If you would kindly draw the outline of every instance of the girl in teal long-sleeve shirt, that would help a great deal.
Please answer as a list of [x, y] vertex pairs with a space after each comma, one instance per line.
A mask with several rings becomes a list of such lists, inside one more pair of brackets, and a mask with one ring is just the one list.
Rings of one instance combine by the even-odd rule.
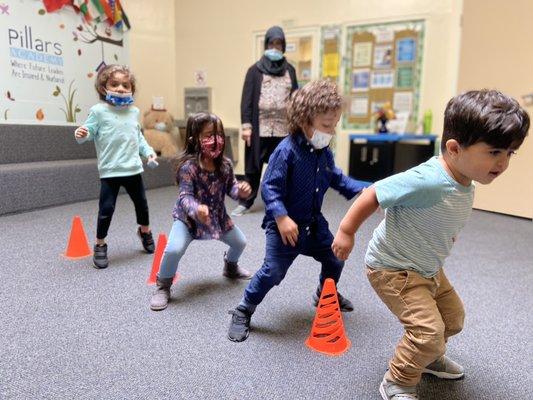
[[149, 164], [156, 165], [156, 154], [146, 141], [141, 131], [139, 123], [139, 109], [132, 105], [135, 91], [135, 77], [126, 66], [110, 65], [100, 70], [96, 79], [95, 87], [102, 102], [92, 106], [86, 122], [75, 131], [75, 137], [79, 144], [89, 140], [94, 141], [98, 160], [98, 168], [101, 184], [96, 241], [93, 258], [94, 267], [100, 269], [108, 267], [108, 263], [106, 238], [115, 207], [116, 201], [120, 187], [123, 186], [134, 203], [137, 221], [139, 225], [137, 232], [147, 253], [154, 253], [154, 243], [149, 224], [148, 206], [142, 177], [143, 167], [140, 156], [147, 158]]

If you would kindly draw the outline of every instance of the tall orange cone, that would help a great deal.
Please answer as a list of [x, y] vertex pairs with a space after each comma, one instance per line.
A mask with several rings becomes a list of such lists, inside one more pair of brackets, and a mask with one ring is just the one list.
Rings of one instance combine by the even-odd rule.
[[305, 342], [308, 347], [316, 351], [329, 355], [340, 355], [349, 349], [351, 342], [346, 336], [343, 323], [337, 294], [334, 281], [328, 277], [325, 282], [323, 288], [310, 335]]
[[[167, 244], [167, 238], [164, 233], [160, 233], [158, 237], [156, 248], [152, 264], [151, 272], [149, 277], [146, 281], [147, 285], [155, 285], [156, 283], [157, 275], [159, 271], [161, 262], [163, 255], [165, 249]], [[177, 273], [173, 280], [173, 284], [177, 281], [178, 277]]]
[[87, 236], [83, 227], [83, 224], [80, 216], [75, 216], [73, 220], [69, 240], [65, 251], [62, 255], [68, 259], [74, 260], [88, 257], [92, 255], [92, 252], [89, 246]]

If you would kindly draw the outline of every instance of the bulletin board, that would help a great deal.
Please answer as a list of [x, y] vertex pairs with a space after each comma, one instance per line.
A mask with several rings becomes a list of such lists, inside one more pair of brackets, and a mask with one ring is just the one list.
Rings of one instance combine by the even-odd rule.
[[391, 104], [395, 112], [409, 113], [409, 120], [416, 121], [419, 103], [424, 37], [424, 21], [407, 21], [401, 22], [350, 26], [346, 27], [346, 40], [344, 80], [344, 92], [347, 97], [348, 105], [347, 109], [343, 116], [343, 129], [357, 129], [374, 130], [374, 113], [387, 102]]

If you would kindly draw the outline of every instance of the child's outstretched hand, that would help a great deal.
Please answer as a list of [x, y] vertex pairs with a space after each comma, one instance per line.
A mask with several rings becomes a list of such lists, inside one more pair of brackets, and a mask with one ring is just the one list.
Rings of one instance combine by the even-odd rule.
[[205, 224], [208, 222], [209, 218], [209, 210], [207, 206], [207, 205], [202, 204], [198, 206], [197, 213], [199, 221], [203, 224]]
[[251, 194], [252, 190], [251, 187], [248, 182], [244, 181], [238, 183], [238, 196], [243, 199], [244, 199], [248, 198]]
[[338, 259], [343, 261], [347, 259], [351, 252], [354, 246], [354, 236], [345, 233], [340, 230], [338, 230], [333, 242], [331, 246], [334, 254]]
[[289, 216], [285, 215], [286, 216], [281, 216], [276, 218], [277, 225], [284, 245], [288, 245], [289, 244], [293, 247], [295, 247], [298, 240], [299, 231], [298, 230], [298, 226]]
[[84, 126], [79, 126], [75, 131], [75, 137], [80, 139], [86, 137], [88, 134], [89, 133], [86, 127]]
[[147, 166], [153, 169], [154, 168], [155, 168], [160, 164], [155, 160], [157, 159], [157, 155], [156, 154], [152, 154], [148, 156], [147, 161]]

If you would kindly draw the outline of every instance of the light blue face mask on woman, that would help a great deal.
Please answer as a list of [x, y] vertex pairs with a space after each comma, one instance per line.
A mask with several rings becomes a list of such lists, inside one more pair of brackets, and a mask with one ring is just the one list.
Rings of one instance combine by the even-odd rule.
[[133, 104], [133, 96], [131, 92], [127, 93], [119, 93], [115, 92], [107, 91], [105, 100], [110, 104], [116, 106], [122, 107], [127, 106]]
[[283, 54], [280, 50], [273, 48], [274, 49], [269, 49], [265, 50], [264, 54], [269, 60], [274, 61], [279, 61], [283, 59]]

